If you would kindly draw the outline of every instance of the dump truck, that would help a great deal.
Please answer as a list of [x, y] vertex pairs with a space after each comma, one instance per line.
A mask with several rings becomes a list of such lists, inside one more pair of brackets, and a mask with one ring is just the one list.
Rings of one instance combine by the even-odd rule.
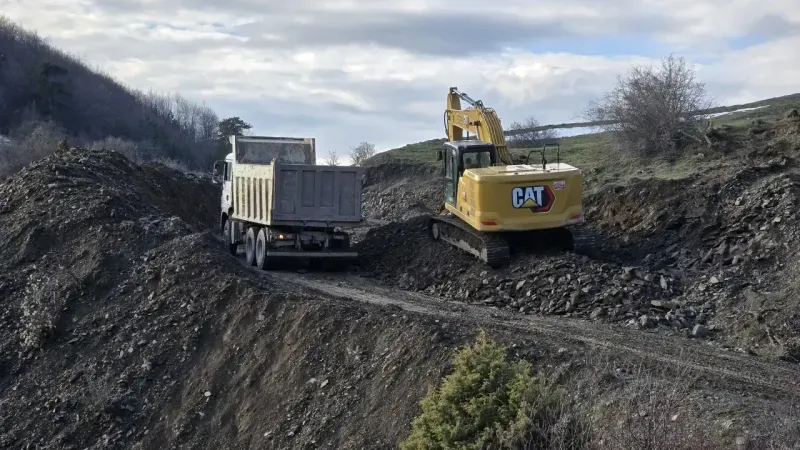
[[351, 249], [349, 234], [341, 228], [357, 226], [363, 223], [362, 208], [363, 167], [316, 165], [315, 138], [257, 136], [229, 136], [232, 150], [224, 159], [214, 163], [213, 181], [222, 186], [219, 225], [227, 251], [235, 255], [240, 244], [244, 245], [246, 263], [262, 269], [277, 269], [290, 260], [299, 259], [330, 268], [343, 267], [358, 259], [358, 253]]

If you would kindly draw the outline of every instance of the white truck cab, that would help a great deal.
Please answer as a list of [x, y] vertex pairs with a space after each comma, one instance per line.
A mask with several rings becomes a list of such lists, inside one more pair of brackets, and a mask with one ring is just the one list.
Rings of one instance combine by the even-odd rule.
[[212, 179], [215, 184], [221, 184], [222, 191], [221, 194], [220, 212], [221, 210], [219, 225], [223, 236], [230, 236], [230, 242], [238, 242], [236, 230], [237, 227], [231, 227], [230, 216], [233, 209], [232, 188], [232, 170], [234, 159], [233, 152], [227, 154], [224, 160], [216, 161], [213, 168], [213, 175]]

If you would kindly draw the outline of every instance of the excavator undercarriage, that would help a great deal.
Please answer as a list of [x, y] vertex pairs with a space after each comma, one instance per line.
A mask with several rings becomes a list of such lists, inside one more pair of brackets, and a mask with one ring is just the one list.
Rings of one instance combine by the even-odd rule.
[[492, 268], [497, 268], [508, 264], [512, 255], [519, 254], [539, 254], [552, 250], [567, 251], [592, 256], [596, 245], [596, 241], [593, 235], [581, 225], [537, 230], [502, 232], [485, 232], [477, 231], [455, 216], [448, 214], [428, 217], [428, 231], [431, 238], [444, 241], [476, 257]]

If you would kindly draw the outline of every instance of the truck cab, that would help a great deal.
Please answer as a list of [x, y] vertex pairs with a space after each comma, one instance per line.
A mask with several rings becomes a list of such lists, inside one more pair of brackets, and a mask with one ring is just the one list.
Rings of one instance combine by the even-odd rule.
[[[212, 181], [216, 184], [220, 184], [222, 189], [221, 195], [220, 212], [220, 219], [219, 223], [221, 232], [226, 233], [225, 225], [229, 218], [233, 208], [232, 191], [232, 170], [234, 159], [233, 152], [227, 154], [224, 160], [219, 160], [214, 163]], [[227, 230], [228, 234], [233, 230]], [[237, 240], [233, 239], [234, 243]]]

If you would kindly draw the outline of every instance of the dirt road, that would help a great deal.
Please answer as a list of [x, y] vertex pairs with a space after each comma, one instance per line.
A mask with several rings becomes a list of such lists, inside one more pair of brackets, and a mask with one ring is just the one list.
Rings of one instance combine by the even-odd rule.
[[468, 326], [502, 329], [556, 346], [582, 345], [604, 349], [613, 353], [628, 355], [689, 370], [713, 383], [716, 388], [751, 394], [759, 393], [800, 398], [800, 371], [796, 366], [778, 361], [772, 361], [677, 335], [671, 336], [661, 332], [649, 332], [564, 317], [545, 317], [515, 314], [484, 306], [444, 301], [418, 293], [382, 287], [368, 279], [348, 274], [326, 274], [283, 272], [263, 272], [277, 283], [285, 285], [286, 289], [300, 289], [314, 291], [326, 296], [397, 308], [403, 311], [430, 316], [442, 320], [462, 323]]

